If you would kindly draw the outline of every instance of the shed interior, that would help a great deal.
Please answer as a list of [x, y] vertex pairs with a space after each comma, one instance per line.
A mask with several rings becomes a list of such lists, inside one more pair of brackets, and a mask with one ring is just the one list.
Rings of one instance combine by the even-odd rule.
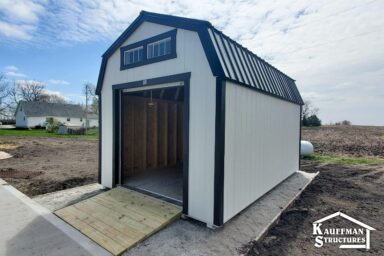
[[184, 134], [183, 129], [183, 86], [178, 87], [162, 88], [158, 89], [123, 93], [121, 101], [121, 181], [123, 185], [145, 192], [167, 198], [177, 202], [182, 203], [183, 151], [183, 138]]

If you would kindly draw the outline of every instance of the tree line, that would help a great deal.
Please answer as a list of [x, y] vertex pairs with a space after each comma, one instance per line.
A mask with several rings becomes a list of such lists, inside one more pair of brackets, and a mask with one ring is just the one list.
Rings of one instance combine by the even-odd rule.
[[[72, 103], [60, 95], [49, 93], [46, 89], [46, 85], [41, 82], [33, 80], [22, 80], [10, 81], [2, 74], [0, 74], [0, 119], [14, 119], [14, 115], [18, 104], [21, 101], [35, 101], [54, 103]], [[95, 86], [88, 82], [83, 85], [83, 92], [86, 99], [85, 104], [81, 104], [86, 112], [90, 114], [98, 114], [98, 98], [95, 93]]]

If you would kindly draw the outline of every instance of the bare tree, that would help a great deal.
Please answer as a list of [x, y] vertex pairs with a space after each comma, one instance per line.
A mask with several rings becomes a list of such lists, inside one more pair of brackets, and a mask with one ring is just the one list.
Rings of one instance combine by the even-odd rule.
[[32, 80], [28, 80], [20, 82], [19, 81], [18, 88], [19, 92], [22, 99], [22, 100], [27, 101], [40, 101], [42, 97], [45, 86], [40, 82]]
[[308, 118], [310, 116], [317, 115], [319, 110], [319, 108], [314, 107], [311, 101], [307, 100], [303, 102], [304, 103], [302, 111], [302, 116], [306, 118]]
[[5, 100], [8, 95], [8, 86], [9, 86], [7, 81], [6, 80], [4, 75], [2, 74], [0, 74], [0, 118], [5, 117], [6, 115], [7, 105], [5, 101]]
[[89, 110], [88, 105], [89, 100], [96, 98], [95, 97], [95, 87], [92, 83], [88, 82], [87, 81], [84, 85], [83, 90], [86, 99], [85, 104], [85, 115], [86, 113], [85, 122], [85, 129], [87, 129], [87, 122]]
[[21, 100], [18, 88], [18, 85], [16, 81], [13, 81], [13, 84], [10, 86], [8, 86], [7, 95], [7, 99], [5, 103], [7, 108], [7, 113], [9, 116], [13, 116], [15, 112], [19, 101]]
[[99, 102], [99, 100], [97, 96], [94, 96], [92, 99], [92, 101], [90, 107], [89, 112], [94, 114], [98, 114], [99, 110], [98, 106]]
[[40, 101], [42, 101], [50, 103], [60, 103], [64, 104], [67, 103], [67, 100], [63, 97], [59, 95], [55, 94], [51, 94], [44, 92], [43, 93], [40, 98]]

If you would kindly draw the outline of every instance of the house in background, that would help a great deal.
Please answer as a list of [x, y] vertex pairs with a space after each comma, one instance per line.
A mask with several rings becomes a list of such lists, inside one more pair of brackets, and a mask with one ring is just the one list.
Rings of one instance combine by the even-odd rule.
[[20, 101], [16, 109], [15, 115], [16, 121], [16, 127], [23, 128], [46, 127], [46, 119], [49, 117], [53, 117], [61, 123], [65, 124], [69, 124], [77, 126], [83, 126], [85, 123], [85, 112], [80, 105], [68, 104], [57, 103], [37, 102], [32, 102]]
[[209, 226], [222, 225], [299, 169], [300, 135], [300, 120], [303, 101], [294, 80], [224, 34], [205, 21], [146, 12], [142, 13], [103, 55], [97, 88], [99, 99], [101, 136], [100, 143], [100, 167], [99, 182], [106, 187], [124, 186], [181, 205], [185, 215], [205, 223]]
[[87, 128], [89, 128], [98, 127], [99, 125], [99, 119], [97, 114], [88, 114], [86, 117]]

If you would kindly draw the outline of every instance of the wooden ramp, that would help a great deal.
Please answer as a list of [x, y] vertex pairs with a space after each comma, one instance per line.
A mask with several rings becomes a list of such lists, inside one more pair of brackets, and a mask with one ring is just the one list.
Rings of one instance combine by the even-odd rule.
[[115, 188], [83, 201], [59, 210], [54, 213], [65, 221], [113, 254], [118, 255], [135, 245], [180, 217], [181, 213], [181, 207], [169, 203], [137, 192], [123, 188]]

